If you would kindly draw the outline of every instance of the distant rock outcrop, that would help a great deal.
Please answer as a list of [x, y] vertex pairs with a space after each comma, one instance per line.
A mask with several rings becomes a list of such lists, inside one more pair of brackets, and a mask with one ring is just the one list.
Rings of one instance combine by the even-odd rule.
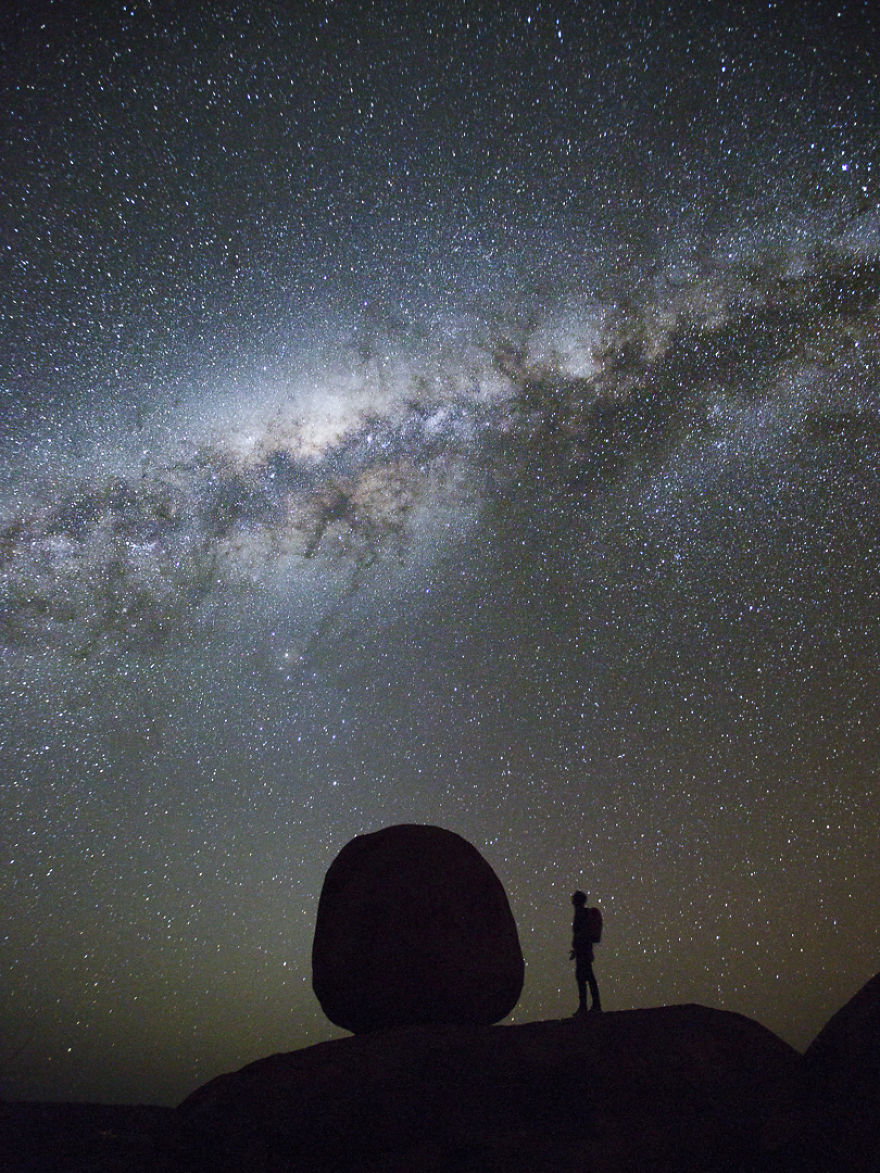
[[175, 1113], [174, 1108], [146, 1105], [113, 1105], [89, 1103], [28, 1102], [18, 1103], [0, 1101], [0, 1168], [5, 1173], [188, 1173], [165, 1155]]
[[736, 1014], [690, 1005], [582, 1016], [577, 1019], [498, 1027], [422, 1026], [349, 1037], [265, 1059], [212, 1081], [188, 1098], [178, 1110], [178, 1156], [187, 1168], [222, 1173], [285, 1171], [403, 1171], [407, 1173], [503, 1170], [507, 1173], [621, 1173], [756, 1170], [773, 1154], [761, 1148], [782, 1088], [797, 1077], [802, 1059], [793, 1049], [757, 1023]]
[[470, 843], [454, 833], [431, 825], [396, 825], [354, 839], [345, 846], [327, 872], [319, 903], [312, 955], [313, 989], [329, 1020], [356, 1033], [401, 1026], [434, 1023], [486, 1025], [496, 1022], [513, 1010], [522, 989], [524, 965], [516, 927], [504, 889], [489, 864]]

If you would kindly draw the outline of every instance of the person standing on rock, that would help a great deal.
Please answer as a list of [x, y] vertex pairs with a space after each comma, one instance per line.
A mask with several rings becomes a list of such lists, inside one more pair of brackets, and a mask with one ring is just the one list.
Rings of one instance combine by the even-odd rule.
[[594, 953], [593, 946], [601, 940], [602, 924], [602, 916], [600, 910], [595, 907], [587, 908], [587, 895], [581, 891], [576, 891], [571, 898], [574, 909], [574, 915], [572, 927], [572, 946], [569, 959], [576, 962], [575, 974], [579, 998], [578, 1014], [587, 1013], [586, 986], [589, 985], [592, 1001], [590, 1011], [601, 1011], [601, 1006], [597, 982], [593, 970]]

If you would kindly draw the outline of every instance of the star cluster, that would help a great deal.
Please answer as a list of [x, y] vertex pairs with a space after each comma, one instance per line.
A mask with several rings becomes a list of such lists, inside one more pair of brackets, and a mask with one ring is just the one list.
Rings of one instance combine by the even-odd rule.
[[596, 969], [607, 1009], [693, 1000], [750, 1014], [800, 1047], [877, 968], [880, 680], [880, 163], [871, 6], [853, 3], [796, 14], [773, 6], [388, 4], [200, 5], [174, 12], [150, 2], [31, 6], [3, 19], [0, 350], [0, 785], [2, 789], [2, 1092], [11, 1097], [173, 1102], [222, 1069], [333, 1036], [310, 991], [309, 951], [322, 875], [348, 838], [392, 822], [435, 822], [466, 836], [495, 867], [510, 896], [528, 968], [516, 1021], [570, 1014], [575, 984], [567, 960], [570, 891], [581, 886], [606, 914]]

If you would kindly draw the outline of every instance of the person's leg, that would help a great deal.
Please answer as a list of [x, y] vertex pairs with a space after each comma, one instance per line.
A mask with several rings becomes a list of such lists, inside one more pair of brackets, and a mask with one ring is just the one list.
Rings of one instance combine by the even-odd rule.
[[577, 984], [579, 1001], [578, 1012], [584, 1012], [587, 1010], [586, 991], [586, 981], [579, 973], [576, 978]]
[[576, 964], [576, 969], [575, 974], [579, 1000], [578, 1013], [587, 1012], [586, 983], [589, 977], [589, 966], [583, 959], [578, 958]]
[[589, 984], [592, 1000], [591, 1010], [600, 1011], [601, 1007], [598, 985], [591, 964], [587, 976], [587, 980]]

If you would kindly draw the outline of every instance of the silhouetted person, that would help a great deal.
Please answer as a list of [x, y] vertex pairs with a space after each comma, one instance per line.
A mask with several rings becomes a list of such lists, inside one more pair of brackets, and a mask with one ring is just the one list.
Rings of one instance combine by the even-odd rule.
[[586, 908], [587, 897], [583, 891], [576, 891], [571, 897], [574, 908], [574, 915], [572, 927], [572, 945], [570, 958], [576, 961], [575, 974], [579, 998], [579, 1005], [577, 1013], [587, 1013], [586, 986], [589, 985], [592, 1000], [591, 1011], [600, 1011], [601, 1007], [598, 987], [593, 970], [594, 953], [593, 946], [601, 940], [602, 918], [599, 908]]

